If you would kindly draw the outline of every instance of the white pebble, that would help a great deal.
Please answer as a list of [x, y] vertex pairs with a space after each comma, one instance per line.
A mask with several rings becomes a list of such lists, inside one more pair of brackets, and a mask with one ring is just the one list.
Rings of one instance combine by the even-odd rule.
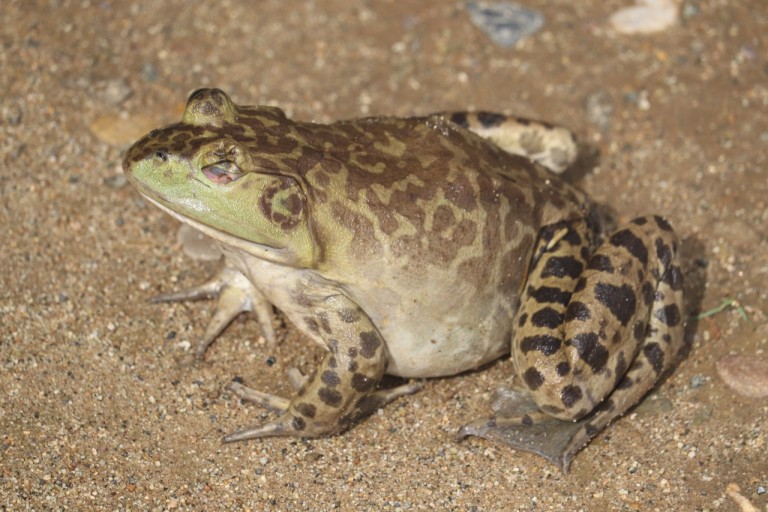
[[620, 33], [627, 34], [644, 34], [662, 31], [672, 26], [677, 22], [678, 14], [678, 6], [671, 0], [641, 0], [635, 6], [622, 9], [614, 13], [610, 19], [613, 29]]

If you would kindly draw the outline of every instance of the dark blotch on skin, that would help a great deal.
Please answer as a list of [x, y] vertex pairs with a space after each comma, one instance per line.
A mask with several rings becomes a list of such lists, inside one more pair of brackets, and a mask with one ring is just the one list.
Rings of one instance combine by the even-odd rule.
[[641, 341], [645, 339], [647, 330], [646, 324], [642, 321], [637, 321], [634, 326], [633, 331], [633, 335], [636, 341]]
[[681, 320], [681, 314], [677, 304], [670, 304], [659, 310], [656, 310], [655, 314], [656, 318], [664, 323], [669, 326], [675, 326], [679, 324]]
[[579, 301], [572, 301], [568, 306], [566, 311], [565, 320], [569, 322], [575, 320], [586, 321], [591, 318], [591, 313], [589, 307], [585, 304]]
[[613, 273], [615, 270], [612, 264], [611, 260], [608, 256], [597, 254], [592, 257], [589, 262], [588, 268], [590, 269], [608, 273]]
[[608, 412], [612, 411], [617, 407], [609, 397], [608, 399], [604, 400], [597, 405], [593, 411], [597, 412], [603, 411]]
[[534, 391], [540, 387], [543, 383], [545, 379], [543, 375], [539, 371], [532, 367], [527, 369], [523, 375], [523, 379], [529, 389]]
[[664, 276], [663, 281], [669, 285], [672, 290], [677, 291], [681, 290], [683, 286], [683, 277], [680, 268], [677, 266], [672, 266]]
[[332, 330], [330, 324], [327, 314], [324, 312], [318, 313], [318, 317], [320, 321], [320, 326], [322, 327], [323, 331], [327, 333], [328, 334], [332, 334]]
[[630, 286], [625, 284], [620, 287], [605, 283], [596, 283], [594, 291], [595, 297], [610, 310], [623, 326], [626, 326], [636, 311], [636, 303], [635, 294], [633, 290]]
[[643, 283], [642, 291], [643, 299], [646, 306], [650, 306], [653, 302], [655, 297], [655, 290], [653, 286], [648, 282]]
[[660, 374], [663, 369], [664, 365], [664, 353], [660, 346], [656, 343], [649, 343], [643, 347], [643, 353], [653, 368], [656, 375]]
[[520, 315], [518, 322], [518, 326], [520, 327], [524, 326], [527, 320], [528, 316], [528, 314], [526, 313], [524, 313]]
[[570, 385], [564, 387], [561, 392], [560, 397], [562, 402], [564, 406], [568, 409], [572, 408], [583, 396], [581, 388], [577, 386]]
[[567, 362], [562, 362], [557, 365], [556, 366], [556, 371], [558, 375], [562, 377], [567, 375], [570, 372], [571, 368], [569, 363]]
[[507, 117], [501, 114], [486, 112], [480, 112], [477, 114], [477, 118], [484, 128], [492, 128], [498, 126], [504, 122]]
[[657, 238], [655, 241], [657, 257], [658, 257], [664, 267], [667, 268], [670, 263], [672, 258], [672, 254], [671, 250], [669, 246], [665, 244], [661, 238]]
[[631, 388], [634, 384], [634, 381], [629, 377], [625, 375], [625, 376], [622, 377], [618, 383], [615, 388], [616, 390], [623, 389], [627, 389]]
[[376, 384], [374, 380], [364, 375], [359, 373], [355, 373], [351, 380], [351, 384], [354, 389], [359, 392], [363, 393], [368, 392], [372, 390]]
[[330, 407], [337, 407], [341, 404], [342, 396], [339, 392], [329, 388], [323, 387], [318, 392], [318, 396], [322, 402]]
[[305, 322], [307, 327], [309, 331], [315, 334], [319, 334], [320, 330], [320, 328], [318, 322], [313, 318], [305, 318]]
[[322, 374], [321, 379], [323, 383], [330, 387], [337, 387], [341, 382], [341, 380], [335, 371], [327, 370]]
[[539, 303], [549, 303], [560, 304], [566, 307], [572, 295], [569, 291], [553, 287], [544, 286], [534, 289], [529, 288], [529, 295]]
[[548, 277], [552, 276], [561, 278], [566, 277], [576, 278], [580, 276], [584, 270], [582, 262], [571, 256], [562, 256], [564, 257], [553, 256], [547, 260], [541, 275], [543, 277]]
[[616, 377], [615, 382], [616, 385], [622, 379], [628, 368], [628, 364], [625, 358], [624, 351], [618, 353], [616, 364], [614, 371]]
[[625, 248], [630, 254], [636, 258], [645, 266], [648, 262], [648, 251], [643, 241], [628, 229], [624, 229], [617, 232], [609, 238], [612, 245]]
[[654, 220], [655, 220], [657, 224], [662, 230], [670, 232], [674, 230], [673, 229], [671, 225], [662, 217], [658, 216], [654, 216]]
[[528, 427], [533, 426], [534, 422], [530, 415], [526, 414], [522, 416], [521, 423], [524, 426]]
[[523, 338], [520, 344], [520, 349], [524, 354], [535, 350], [547, 355], [551, 355], [557, 352], [560, 348], [562, 343], [561, 339], [547, 335], [536, 335]]
[[301, 402], [296, 407], [297, 411], [304, 416], [310, 418], [314, 418], [316, 413], [316, 408], [313, 404]]
[[358, 309], [352, 308], [344, 308], [339, 311], [339, 315], [342, 321], [346, 323], [352, 323], [357, 322], [360, 318], [360, 313]]
[[582, 239], [578, 232], [573, 229], [568, 229], [567, 233], [562, 239], [570, 244], [571, 246], [576, 247], [582, 244]]
[[469, 127], [466, 113], [460, 112], [459, 113], [455, 113], [450, 116], [450, 121], [460, 126], [465, 129]]
[[608, 359], [608, 351], [599, 343], [597, 334], [593, 333], [579, 333], [568, 341], [569, 344], [575, 347], [580, 358], [592, 368], [593, 372], [598, 372], [604, 368]]
[[372, 358], [381, 344], [380, 336], [374, 331], [360, 332], [360, 348], [361, 346], [360, 354], [364, 357], [368, 359]]
[[294, 416], [292, 420], [292, 425], [295, 431], [303, 431], [306, 427], [306, 421], [302, 418], [298, 416]]
[[531, 317], [531, 322], [533, 326], [555, 329], [562, 325], [563, 321], [563, 314], [550, 307], [546, 307], [534, 313]]

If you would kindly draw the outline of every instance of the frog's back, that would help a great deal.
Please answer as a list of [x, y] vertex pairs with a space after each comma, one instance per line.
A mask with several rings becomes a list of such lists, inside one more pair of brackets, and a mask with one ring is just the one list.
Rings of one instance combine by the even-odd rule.
[[315, 225], [347, 228], [354, 237], [354, 245], [361, 251], [377, 250], [383, 244], [391, 246], [393, 252], [416, 259], [424, 258], [435, 260], [435, 264], [445, 264], [449, 254], [475, 242], [482, 242], [484, 251], [496, 251], [508, 245], [519, 247], [522, 233], [530, 234], [541, 226], [582, 215], [588, 206], [582, 194], [527, 158], [507, 153], [496, 145], [440, 115], [404, 118], [381, 117], [338, 122], [330, 125], [299, 125], [299, 131], [308, 144], [323, 155], [321, 165], [314, 165], [304, 176], [319, 212], [312, 215], [330, 214], [330, 219]]

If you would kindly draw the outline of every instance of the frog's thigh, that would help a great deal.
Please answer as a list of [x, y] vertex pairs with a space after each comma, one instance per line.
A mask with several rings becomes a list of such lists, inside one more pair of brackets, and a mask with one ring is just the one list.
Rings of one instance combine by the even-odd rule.
[[565, 238], [550, 252], [544, 253], [531, 272], [517, 321], [519, 326], [513, 346], [516, 367], [541, 410], [557, 418], [571, 420], [583, 417], [609, 396], [600, 409], [607, 419], [593, 418], [590, 422], [605, 424], [611, 418], [620, 414], [643, 396], [674, 361], [682, 346], [682, 279], [676, 256], [677, 246], [675, 237], [668, 223], [660, 217], [641, 217], [615, 232], [590, 258], [584, 270], [585, 250]]

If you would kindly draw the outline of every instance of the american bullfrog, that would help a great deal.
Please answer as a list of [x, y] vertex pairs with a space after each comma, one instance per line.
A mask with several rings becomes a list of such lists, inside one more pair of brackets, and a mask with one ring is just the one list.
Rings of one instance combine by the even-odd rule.
[[[554, 176], [574, 159], [577, 147], [569, 132], [561, 128], [490, 113], [455, 113], [406, 118], [376, 117], [321, 124], [289, 120], [279, 108], [239, 106], [219, 89], [200, 89], [190, 96], [181, 122], [151, 132], [128, 149], [123, 166], [130, 181], [151, 203], [216, 240], [225, 256], [224, 268], [214, 279], [191, 290], [164, 296], [158, 300], [179, 300], [217, 295], [219, 308], [196, 350], [198, 357], [236, 314], [254, 309], [271, 347], [276, 339], [270, 323], [271, 304], [278, 308], [304, 333], [327, 351], [318, 369], [310, 378], [294, 375], [295, 397], [287, 399], [231, 383], [233, 393], [280, 413], [274, 421], [228, 435], [225, 442], [272, 436], [318, 437], [338, 433], [393, 399], [417, 391], [423, 378], [456, 375], [509, 354], [521, 382], [494, 413], [461, 427], [458, 437], [480, 436], [541, 454], [566, 470], [574, 454], [611, 421], [639, 401], [672, 365], [683, 348], [682, 275], [677, 260], [677, 238], [667, 221], [658, 216], [639, 217], [601, 237], [590, 200], [578, 189]], [[387, 390], [378, 387], [384, 374], [417, 380]]]

